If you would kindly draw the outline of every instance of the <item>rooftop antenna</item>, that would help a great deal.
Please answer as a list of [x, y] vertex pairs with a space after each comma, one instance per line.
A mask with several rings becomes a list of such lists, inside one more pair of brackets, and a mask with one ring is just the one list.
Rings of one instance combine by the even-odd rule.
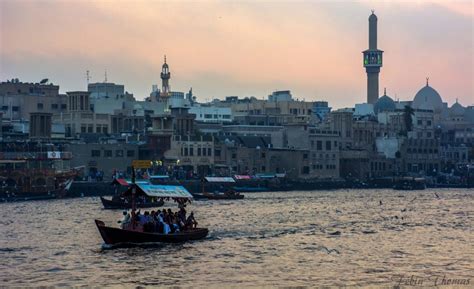
[[105, 76], [104, 81], [106, 84], [107, 82], [107, 71], [105, 68], [104, 78]]
[[426, 77], [426, 86], [429, 86], [429, 77]]
[[87, 84], [88, 86], [91, 78], [90, 76], [90, 72], [88, 69], [86, 72], [86, 78]]

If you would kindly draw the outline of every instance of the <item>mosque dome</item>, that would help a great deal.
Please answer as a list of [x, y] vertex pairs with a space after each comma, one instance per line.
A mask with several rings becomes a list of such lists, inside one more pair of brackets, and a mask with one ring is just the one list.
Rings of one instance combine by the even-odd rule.
[[384, 95], [380, 97], [377, 101], [374, 106], [374, 111], [376, 114], [380, 112], [387, 111], [394, 111], [396, 107], [394, 102], [393, 99], [386, 95], [386, 92], [384, 92]]
[[435, 111], [441, 111], [443, 108], [443, 104], [442, 99], [438, 92], [429, 85], [427, 80], [426, 86], [419, 90], [416, 94], [411, 106], [415, 109], [427, 109]]
[[451, 107], [449, 110], [449, 114], [452, 116], [463, 116], [465, 112], [466, 109], [460, 104], [456, 101]]

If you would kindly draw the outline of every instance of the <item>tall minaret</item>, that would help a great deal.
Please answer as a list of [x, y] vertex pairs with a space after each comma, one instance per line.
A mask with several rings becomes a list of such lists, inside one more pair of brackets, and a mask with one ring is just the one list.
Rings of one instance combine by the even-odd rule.
[[380, 67], [382, 67], [382, 57], [383, 51], [378, 49], [377, 48], [377, 18], [372, 9], [372, 13], [369, 17], [369, 49], [364, 51], [363, 52], [363, 62], [366, 69], [367, 77], [367, 103], [374, 104], [377, 100], [379, 96], [379, 83], [378, 76], [379, 78]]
[[169, 84], [170, 74], [168, 65], [166, 62], [166, 54], [164, 57], [164, 63], [162, 67], [161, 77], [162, 81], [162, 90], [160, 94], [160, 96], [164, 96], [165, 97], [169, 96], [170, 89]]

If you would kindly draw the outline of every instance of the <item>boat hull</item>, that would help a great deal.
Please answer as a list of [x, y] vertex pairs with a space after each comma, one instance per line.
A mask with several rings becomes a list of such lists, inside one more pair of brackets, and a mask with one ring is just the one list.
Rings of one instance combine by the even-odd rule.
[[[132, 204], [130, 203], [117, 202], [100, 197], [102, 203], [104, 207], [104, 209], [131, 209]], [[159, 207], [163, 206], [164, 202], [162, 201], [158, 201], [160, 202], [140, 203], [136, 203], [136, 208], [148, 208]]]
[[169, 234], [151, 233], [132, 231], [111, 227], [107, 227], [101, 220], [95, 220], [96, 225], [106, 245], [113, 245], [125, 243], [137, 244], [144, 243], [178, 243], [205, 238], [208, 234], [208, 228], [197, 228], [188, 230], [181, 232]]
[[244, 195], [240, 194], [238, 195], [234, 195], [216, 194], [193, 194], [193, 197], [196, 199], [201, 199], [220, 200], [231, 200], [244, 199]]

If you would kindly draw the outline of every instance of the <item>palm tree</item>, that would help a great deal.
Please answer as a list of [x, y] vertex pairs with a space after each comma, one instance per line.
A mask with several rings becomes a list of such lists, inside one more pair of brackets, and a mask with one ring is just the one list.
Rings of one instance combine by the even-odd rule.
[[411, 109], [411, 106], [407, 105], [404, 107], [403, 118], [404, 116], [405, 127], [407, 132], [412, 130], [413, 124], [412, 116], [414, 115], [414, 111], [412, 107]]

